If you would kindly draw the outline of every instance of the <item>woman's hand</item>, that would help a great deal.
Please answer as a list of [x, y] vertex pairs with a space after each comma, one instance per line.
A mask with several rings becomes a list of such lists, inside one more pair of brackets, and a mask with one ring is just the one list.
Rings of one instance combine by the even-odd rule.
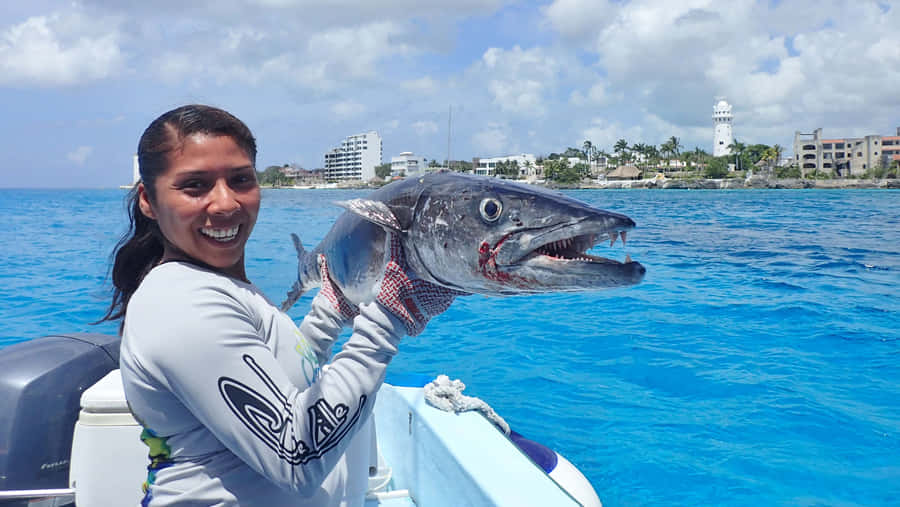
[[444, 312], [452, 303], [457, 296], [468, 295], [468, 293], [446, 288], [417, 278], [406, 263], [399, 236], [394, 233], [388, 232], [385, 272], [379, 285], [376, 289], [376, 300], [389, 311], [403, 321], [410, 336], [415, 336], [421, 333], [430, 319]]
[[332, 307], [345, 321], [349, 321], [359, 314], [359, 309], [349, 301], [346, 298], [338, 286], [334, 284], [329, 275], [326, 258], [323, 254], [319, 254], [317, 260], [321, 281], [321, 286], [320, 293], [328, 300]]

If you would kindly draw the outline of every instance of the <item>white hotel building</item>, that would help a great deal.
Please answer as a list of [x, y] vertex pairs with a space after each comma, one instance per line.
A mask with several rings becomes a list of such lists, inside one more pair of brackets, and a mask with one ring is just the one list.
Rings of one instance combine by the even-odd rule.
[[411, 152], [403, 152], [398, 156], [391, 157], [391, 178], [406, 177], [412, 177], [419, 176], [424, 169], [424, 162], [421, 157], [417, 157]]
[[[534, 176], [533, 172], [536, 165], [536, 157], [532, 154], [521, 154], [519, 155], [512, 155], [499, 157], [485, 158], [477, 158], [473, 160], [473, 165], [474, 173], [478, 175], [490, 176], [494, 176], [496, 166], [498, 162], [517, 162], [521, 178], [527, 178]], [[530, 170], [532, 174], [527, 173]]]
[[352, 135], [344, 139], [339, 147], [333, 149], [325, 154], [324, 176], [327, 181], [338, 181], [357, 180], [368, 181], [375, 178], [375, 167], [381, 164], [382, 158], [382, 138], [376, 131]]

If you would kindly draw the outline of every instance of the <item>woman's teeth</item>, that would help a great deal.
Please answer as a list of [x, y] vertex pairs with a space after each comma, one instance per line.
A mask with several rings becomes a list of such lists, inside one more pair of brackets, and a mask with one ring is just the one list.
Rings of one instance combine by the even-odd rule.
[[240, 226], [238, 225], [231, 228], [201, 228], [201, 233], [216, 240], [216, 241], [225, 242], [232, 240], [237, 236]]

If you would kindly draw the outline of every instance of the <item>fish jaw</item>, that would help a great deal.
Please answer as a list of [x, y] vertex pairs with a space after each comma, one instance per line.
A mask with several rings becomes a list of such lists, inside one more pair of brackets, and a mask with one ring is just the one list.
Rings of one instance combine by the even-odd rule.
[[598, 212], [592, 216], [544, 227], [510, 232], [492, 245], [486, 241], [479, 246], [479, 267], [484, 277], [505, 286], [504, 293], [568, 292], [629, 286], [639, 283], [647, 270], [639, 263], [632, 261], [628, 256], [623, 262], [587, 253], [597, 245], [606, 242], [613, 243], [620, 238], [625, 242], [627, 232], [634, 228], [634, 222], [626, 216], [608, 212]]

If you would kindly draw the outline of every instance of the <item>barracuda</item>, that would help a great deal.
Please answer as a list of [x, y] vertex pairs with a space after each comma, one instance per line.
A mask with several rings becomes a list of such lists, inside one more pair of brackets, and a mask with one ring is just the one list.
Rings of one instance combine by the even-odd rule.
[[626, 239], [626, 233], [636, 226], [627, 216], [595, 208], [557, 192], [504, 180], [447, 172], [440, 172], [417, 178], [410, 178], [387, 185], [365, 198], [336, 203], [346, 209], [319, 245], [307, 253], [297, 237], [293, 236], [299, 259], [298, 278], [282, 307], [286, 311], [306, 291], [321, 284], [316, 259], [320, 253], [327, 259], [330, 277], [354, 305], [371, 301], [384, 265], [385, 236], [388, 230], [399, 234], [408, 264], [418, 277], [452, 289], [491, 296], [559, 292], [588, 291], [638, 284], [644, 277], [645, 267], [627, 257], [622, 262], [586, 253], [597, 245]]

